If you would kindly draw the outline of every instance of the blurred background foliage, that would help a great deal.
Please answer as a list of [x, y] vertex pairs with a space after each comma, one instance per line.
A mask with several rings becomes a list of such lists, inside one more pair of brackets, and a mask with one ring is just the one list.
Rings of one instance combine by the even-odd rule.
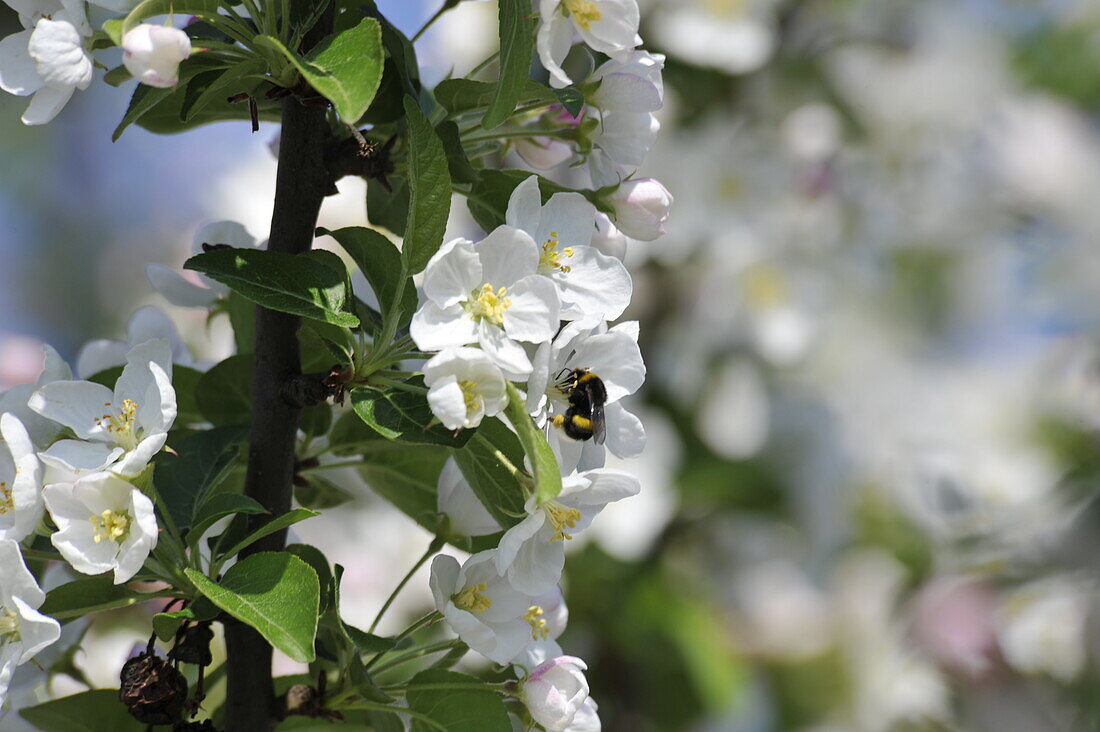
[[[635, 278], [635, 306], [650, 377], [637, 405], [650, 438], [646, 453], [627, 467], [644, 481], [641, 496], [609, 509], [566, 565], [571, 623], [561, 645], [585, 660], [605, 729], [698, 731], [1087, 730], [1099, 728], [1095, 584], [1100, 517], [1093, 500], [1100, 475], [1100, 264], [1100, 6], [1089, 0], [642, 0], [646, 49], [667, 53], [662, 136], [641, 173], [661, 179], [677, 198], [668, 235], [654, 243], [632, 243], [627, 256]], [[134, 129], [113, 146], [108, 136], [129, 95], [103, 87], [77, 97], [52, 126], [27, 129], [17, 122], [23, 100], [0, 97], [0, 384], [33, 380], [39, 339], [72, 356], [87, 337], [119, 337], [132, 310], [155, 299], [142, 271], [148, 261], [178, 267], [202, 221], [233, 218], [264, 238], [273, 188], [272, 125], [251, 136], [245, 124], [226, 123], [168, 139]], [[299, 535], [348, 567], [344, 590], [347, 614], [368, 619], [429, 538], [370, 492], [362, 476], [334, 471], [327, 475], [353, 497], [316, 528], [304, 524]], [[493, 50], [495, 3], [464, 2], [416, 45], [434, 80], [464, 73]], [[134, 611], [129, 624], [93, 624], [70, 677], [58, 677], [51, 692], [111, 684], [126, 654], [147, 628], [147, 615]], [[200, 360], [223, 358], [229, 341], [224, 322], [172, 311]], [[363, 223], [364, 190], [345, 180], [322, 214], [326, 227]], [[436, 0], [379, 0], [380, 8], [409, 34], [436, 10]], [[425, 575], [398, 602], [393, 629], [430, 605]], [[456, 205], [453, 234], [475, 227]], [[15, 28], [13, 12], [0, 14], [4, 34]]]

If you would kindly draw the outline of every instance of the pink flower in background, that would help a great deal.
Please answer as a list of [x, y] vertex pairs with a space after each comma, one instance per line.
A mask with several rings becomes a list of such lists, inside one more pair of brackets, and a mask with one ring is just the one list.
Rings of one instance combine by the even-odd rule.
[[990, 669], [996, 643], [995, 617], [997, 600], [992, 587], [981, 579], [960, 577], [945, 577], [935, 579], [921, 589], [914, 598], [913, 605], [914, 614], [913, 633], [916, 640], [933, 659], [949, 670], [974, 678], [982, 676]]

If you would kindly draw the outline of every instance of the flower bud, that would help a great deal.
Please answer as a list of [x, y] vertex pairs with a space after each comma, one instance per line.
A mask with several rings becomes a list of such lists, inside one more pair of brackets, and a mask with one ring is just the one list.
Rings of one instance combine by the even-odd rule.
[[174, 86], [178, 81], [178, 68], [181, 61], [188, 58], [191, 52], [191, 41], [187, 34], [180, 30], [172, 27], [147, 24], [140, 24], [125, 34], [122, 41], [124, 65], [136, 79], [149, 86], [165, 88]]
[[653, 241], [665, 233], [663, 225], [669, 217], [669, 210], [673, 202], [673, 197], [658, 180], [650, 178], [625, 180], [608, 199], [615, 211], [615, 224], [621, 232], [632, 238], [644, 241]]
[[560, 656], [544, 663], [534, 669], [522, 683], [520, 695], [533, 718], [549, 732], [562, 732], [568, 728], [588, 697], [589, 687], [583, 672], [587, 667], [581, 659], [569, 656]]

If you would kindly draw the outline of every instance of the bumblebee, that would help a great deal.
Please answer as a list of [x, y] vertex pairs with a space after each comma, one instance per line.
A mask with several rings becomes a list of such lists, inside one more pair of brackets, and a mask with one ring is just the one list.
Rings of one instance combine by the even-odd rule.
[[557, 386], [567, 397], [569, 406], [564, 415], [555, 416], [552, 421], [555, 426], [563, 429], [568, 437], [581, 441], [593, 439], [596, 444], [603, 444], [606, 434], [604, 408], [607, 400], [607, 389], [600, 377], [587, 369], [578, 368], [562, 372], [565, 376], [557, 382]]

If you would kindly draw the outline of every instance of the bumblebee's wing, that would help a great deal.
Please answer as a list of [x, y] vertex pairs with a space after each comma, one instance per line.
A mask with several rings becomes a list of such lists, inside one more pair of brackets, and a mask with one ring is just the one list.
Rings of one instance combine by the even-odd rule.
[[604, 404], [598, 401], [591, 404], [591, 418], [594, 444], [601, 445], [604, 443], [606, 435]]

